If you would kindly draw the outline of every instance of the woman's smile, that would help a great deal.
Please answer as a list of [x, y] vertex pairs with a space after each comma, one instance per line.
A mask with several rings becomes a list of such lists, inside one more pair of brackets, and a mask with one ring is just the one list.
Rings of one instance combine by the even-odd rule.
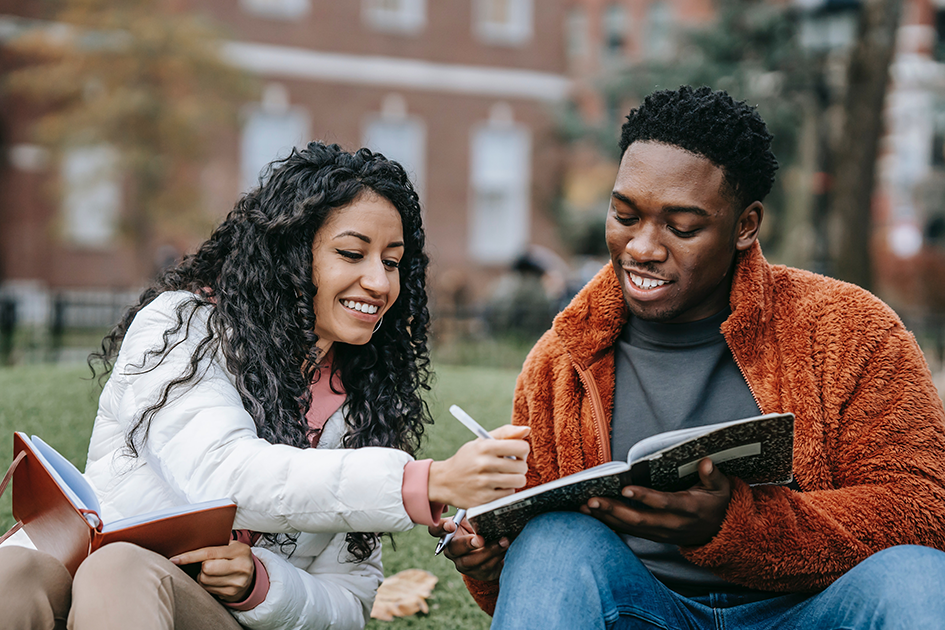
[[350, 204], [334, 211], [315, 235], [313, 246], [313, 282], [316, 286], [314, 331], [319, 336], [319, 346], [324, 352], [334, 342], [362, 345], [369, 341], [377, 324], [400, 294], [400, 262], [404, 252], [402, 220], [394, 206], [384, 198], [369, 192], [358, 197]]

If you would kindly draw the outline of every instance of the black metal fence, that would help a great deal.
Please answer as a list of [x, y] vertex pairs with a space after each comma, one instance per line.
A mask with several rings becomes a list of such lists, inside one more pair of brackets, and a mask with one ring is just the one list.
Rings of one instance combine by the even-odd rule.
[[120, 318], [123, 311], [137, 298], [137, 291], [62, 291], [53, 294], [46, 300], [41, 300], [44, 306], [39, 317], [33, 312], [28, 318], [24, 312], [22, 301], [12, 294], [0, 294], [0, 366], [24, 362], [59, 361], [65, 358], [82, 357], [97, 347], [102, 337]]
[[[126, 307], [137, 300], [138, 291], [116, 290], [112, 291], [60, 291], [47, 298], [43, 317], [37, 318], [34, 312], [29, 318], [15, 295], [0, 293], [0, 365], [80, 359], [99, 346], [102, 337], [120, 318]], [[445, 311], [441, 309], [433, 316], [432, 345], [436, 358], [452, 363], [485, 363], [511, 367], [521, 365], [521, 360], [542, 331], [519, 330], [501, 318], [490, 316], [490, 309], [466, 309]], [[945, 314], [906, 312], [901, 314], [905, 324], [915, 335], [923, 349], [933, 370], [945, 369]], [[518, 316], [509, 321], [520, 321]]]

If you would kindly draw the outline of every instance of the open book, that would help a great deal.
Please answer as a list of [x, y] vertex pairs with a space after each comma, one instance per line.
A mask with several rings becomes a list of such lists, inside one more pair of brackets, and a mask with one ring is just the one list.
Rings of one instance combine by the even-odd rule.
[[676, 430], [655, 435], [640, 441], [631, 448], [625, 461], [612, 461], [517, 493], [468, 510], [467, 517], [478, 533], [490, 542], [505, 536], [514, 537], [522, 530], [529, 519], [545, 512], [576, 510], [592, 497], [620, 497], [621, 488], [628, 485], [644, 486], [669, 492], [686, 489], [698, 482], [697, 465], [703, 458], [708, 457], [726, 474], [740, 478], [750, 484], [786, 484], [792, 481], [794, 414], [771, 414], [699, 427]]
[[[93, 488], [72, 463], [38, 437], [16, 432], [14, 436], [14, 459], [12, 508], [14, 516], [38, 549], [56, 557], [73, 575], [85, 558], [103, 545], [119, 541], [130, 542], [168, 557], [204, 547], [228, 545], [237, 506], [227, 499], [178, 506], [105, 523], [100, 519], [101, 509]], [[15, 459], [22, 451], [25, 455], [19, 460]]]

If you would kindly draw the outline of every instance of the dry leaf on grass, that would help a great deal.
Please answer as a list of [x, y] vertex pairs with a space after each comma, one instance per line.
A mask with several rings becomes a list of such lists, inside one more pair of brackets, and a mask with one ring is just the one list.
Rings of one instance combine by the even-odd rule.
[[390, 622], [395, 617], [404, 617], [412, 615], [418, 612], [428, 613], [429, 609], [426, 600], [431, 594], [438, 580], [436, 576], [426, 571], [418, 569], [408, 569], [388, 577], [383, 582], [378, 590], [371, 614], [372, 618]]

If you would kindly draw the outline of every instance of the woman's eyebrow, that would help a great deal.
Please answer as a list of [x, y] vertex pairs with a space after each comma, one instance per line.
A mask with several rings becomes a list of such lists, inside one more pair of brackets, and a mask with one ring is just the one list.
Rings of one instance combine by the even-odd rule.
[[[368, 244], [372, 242], [371, 238], [366, 235], [360, 233], [352, 230], [347, 230], [336, 235], [334, 238], [340, 238], [348, 236], [354, 237]], [[389, 243], [387, 247], [390, 248], [404, 247], [405, 245], [403, 241], [394, 241]]]
[[368, 244], [372, 243], [370, 237], [352, 230], [346, 230], [336, 235], [334, 238], [340, 238], [350, 236], [357, 238]]

